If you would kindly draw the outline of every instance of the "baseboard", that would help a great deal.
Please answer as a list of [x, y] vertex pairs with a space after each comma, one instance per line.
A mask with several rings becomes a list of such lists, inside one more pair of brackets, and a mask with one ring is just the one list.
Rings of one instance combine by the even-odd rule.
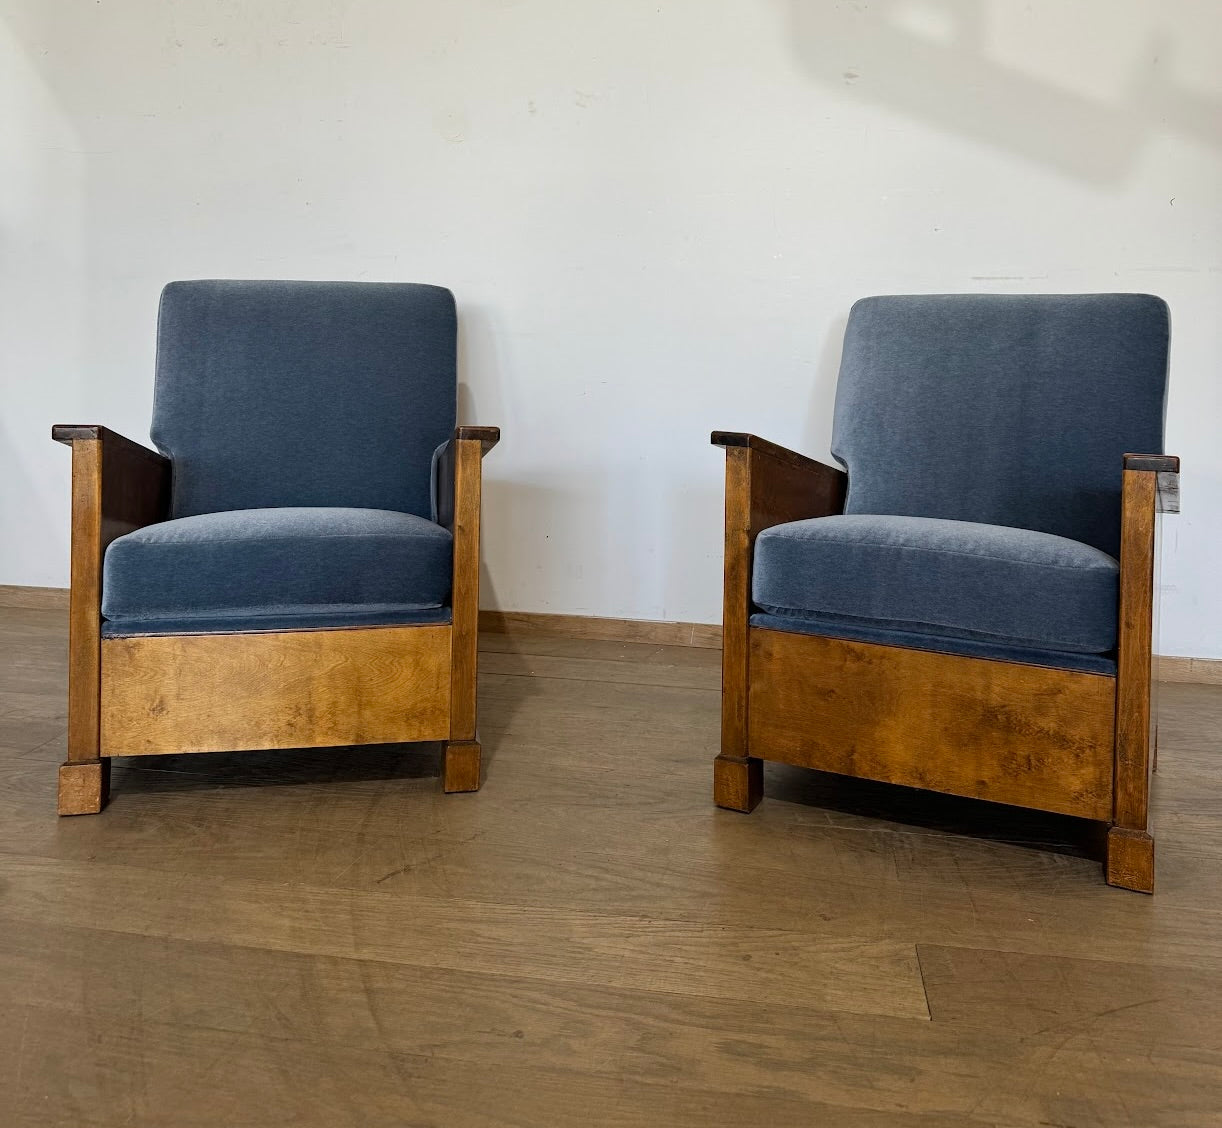
[[645, 643], [660, 645], [678, 645], [717, 649], [721, 647], [721, 626], [714, 624], [652, 621], [538, 613], [483, 610], [480, 614], [480, 629], [492, 633], [528, 635], [546, 635], [581, 639]]
[[1184, 683], [1222, 685], [1222, 660], [1171, 656], [1159, 656], [1157, 660], [1157, 677], [1159, 681], [1167, 683]]
[[0, 585], [0, 607], [20, 608], [42, 610], [51, 610], [67, 612], [69, 604], [69, 593], [67, 588], [39, 587], [16, 585]]
[[[714, 624], [684, 623], [541, 613], [482, 610], [478, 623], [482, 631], [511, 635], [546, 635], [579, 639], [689, 646], [716, 649], [721, 647], [721, 626]], [[1158, 679], [1162, 682], [1222, 685], [1222, 660], [1161, 655], [1158, 660]], [[0, 584], [0, 607], [20, 608], [67, 612], [69, 589]]]

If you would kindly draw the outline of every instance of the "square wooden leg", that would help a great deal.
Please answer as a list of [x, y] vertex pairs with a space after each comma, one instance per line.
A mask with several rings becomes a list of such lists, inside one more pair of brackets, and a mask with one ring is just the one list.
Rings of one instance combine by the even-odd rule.
[[477, 740], [468, 741], [447, 741], [444, 751], [443, 784], [445, 793], [475, 792], [479, 790], [481, 781], [481, 745]]
[[763, 795], [763, 761], [753, 757], [733, 758], [719, 755], [714, 762], [714, 800], [717, 806], [748, 813], [758, 805]]
[[107, 758], [83, 761], [68, 761], [59, 766], [57, 812], [60, 816], [94, 814], [99, 813], [107, 803], [109, 788], [110, 762]]
[[1108, 832], [1106, 852], [1105, 873], [1107, 884], [1138, 892], [1154, 893], [1154, 840], [1148, 832], [1113, 826]]

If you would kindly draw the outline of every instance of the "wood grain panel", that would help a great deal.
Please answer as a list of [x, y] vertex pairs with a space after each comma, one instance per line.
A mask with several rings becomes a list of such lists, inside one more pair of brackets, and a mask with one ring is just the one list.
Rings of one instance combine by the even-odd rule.
[[844, 774], [1100, 820], [1110, 819], [1115, 681], [1110, 677], [751, 628], [751, 740], [752, 755]]
[[450, 626], [434, 625], [326, 631], [118, 638], [102, 640], [103, 713], [101, 755], [128, 756], [166, 753], [443, 740], [449, 732]]

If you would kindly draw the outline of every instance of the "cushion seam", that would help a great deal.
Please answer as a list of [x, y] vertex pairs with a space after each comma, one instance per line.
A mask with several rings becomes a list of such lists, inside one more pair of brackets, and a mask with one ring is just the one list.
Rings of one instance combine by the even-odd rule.
[[148, 548], [204, 547], [222, 544], [245, 544], [258, 545], [273, 541], [282, 542], [301, 540], [315, 542], [324, 540], [365, 539], [443, 541], [451, 534], [443, 529], [445, 537], [432, 534], [412, 533], [325, 534], [263, 535], [248, 538], [230, 537], [210, 537], [206, 539], [187, 539], [170, 541], [141, 539], [130, 541]]
[[[880, 626], [881, 618], [870, 618], [842, 613], [839, 618], [854, 618], [860, 620], [859, 624], [838, 624], [816, 617], [822, 614], [836, 616], [835, 612], [821, 612], [766, 604], [754, 599], [755, 605], [767, 613], [789, 618], [823, 623], [829, 626], [841, 625], [850, 626], [856, 625], [879, 630], [905, 630], [906, 628], [891, 628]], [[1029, 647], [1033, 649], [1047, 649], [1047, 639], [1034, 639], [1030, 636], [996, 635], [984, 630], [977, 630], [975, 634], [990, 636], [986, 639], [949, 635], [943, 637], [958, 638], [963, 641], [991, 641], [1038, 644]], [[940, 630], [957, 630], [970, 631], [972, 628], [897, 618], [888, 621], [907, 624], [924, 630], [909, 631], [909, 633], [935, 633]], [[1063, 651], [1067, 653], [1108, 653], [1108, 650], [1093, 651]]]
[[[108, 621], [121, 621], [127, 619], [135, 621], [206, 619], [225, 619], [238, 617], [251, 619], [266, 618], [283, 618], [286, 614], [328, 616], [331, 612], [316, 610], [294, 611], [311, 605], [288, 604], [273, 612], [255, 612], [240, 607], [221, 611], [195, 612], [184, 610], [171, 613], [153, 612], [144, 612], [137, 614], [123, 612], [102, 616]], [[347, 610], [335, 610], [335, 614], [373, 615], [432, 610], [447, 608], [450, 604], [439, 603], [378, 605], [381, 609], [377, 611]], [[361, 608], [360, 604], [332, 604], [336, 608]]]
[[[997, 557], [949, 549], [940, 549], [862, 541], [827, 540], [822, 543], [846, 547], [871, 547], [946, 556], [955, 556], [978, 560], [989, 561], [1026, 567], [1038, 567], [1081, 572], [1091, 565], [1058, 564], [1019, 560], [1014, 558]], [[806, 538], [787, 538], [799, 543], [820, 543]], [[776, 539], [783, 538], [786, 534], [777, 534]], [[1114, 558], [1106, 557], [1114, 563]]]

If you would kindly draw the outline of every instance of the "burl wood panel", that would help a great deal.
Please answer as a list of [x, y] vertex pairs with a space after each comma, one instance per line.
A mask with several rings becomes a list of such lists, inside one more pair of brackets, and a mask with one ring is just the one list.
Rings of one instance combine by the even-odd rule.
[[848, 775], [1100, 820], [1111, 819], [1115, 680], [1108, 676], [1051, 669], [751, 628], [750, 746], [752, 755]]
[[181, 752], [330, 746], [441, 740], [449, 735], [450, 631], [448, 624], [342, 630], [103, 639], [102, 646], [102, 756], [129, 756]]

